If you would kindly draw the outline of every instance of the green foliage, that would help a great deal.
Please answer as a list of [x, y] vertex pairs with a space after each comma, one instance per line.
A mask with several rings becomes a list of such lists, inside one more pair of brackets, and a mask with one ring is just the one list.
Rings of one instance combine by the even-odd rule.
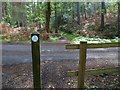
[[105, 25], [105, 30], [104, 28], [103, 35], [107, 38], [112, 38], [119, 37], [120, 39], [119, 31], [120, 33], [120, 29], [118, 29], [118, 25], [117, 20], [113, 20], [114, 21], [109, 24], [110, 25]]
[[[2, 20], [6, 23], [12, 26], [13, 27], [18, 27], [17, 22], [17, 21], [22, 22], [22, 23], [26, 21], [28, 26], [32, 24], [33, 25], [37, 24], [35, 23], [40, 23], [44, 28], [46, 20], [46, 2], [25, 2], [25, 8], [23, 3], [22, 2], [22, 6], [18, 7], [14, 6], [13, 3], [7, 2], [5, 2], [3, 8], [6, 4], [7, 10], [6, 8], [7, 13], [5, 13], [4, 7], [3, 11], [3, 15]], [[57, 2], [56, 6], [57, 8], [57, 16], [64, 15], [66, 18], [67, 16], [67, 23], [61, 24], [60, 25], [59, 30], [69, 34], [73, 34], [82, 29], [83, 29], [84, 25], [78, 25], [76, 24], [77, 18], [77, 3], [75, 2]], [[101, 13], [101, 3], [91, 2], [86, 3], [84, 2], [80, 2], [80, 11], [81, 17], [79, 18], [83, 18], [81, 20], [81, 24], [82, 22], [83, 24], [85, 20], [84, 17], [86, 12], [86, 14], [88, 19], [90, 19], [94, 16], [96, 17], [95, 20], [96, 21], [98, 16], [95, 14]], [[115, 22], [114, 19], [116, 18], [112, 18], [114, 22], [109, 22], [110, 24], [110, 26], [107, 26], [105, 23], [105, 28], [103, 32], [100, 33], [105, 37], [102, 38], [113, 38], [117, 37], [119, 38], [120, 36], [118, 32], [119, 32], [117, 24], [117, 19]], [[118, 13], [117, 4], [116, 2], [111, 2], [113, 3], [106, 3], [106, 9], [107, 11], [106, 16], [110, 16], [112, 12], [114, 14], [113, 16], [117, 14]], [[50, 29], [53, 33], [56, 25], [55, 20], [55, 2], [51, 2], [51, 12]], [[95, 30], [97, 32], [99, 32], [101, 28], [99, 24], [95, 24], [89, 23], [89, 25], [87, 25], [87, 29], [90, 31]], [[77, 38], [73, 36], [65, 35], [68, 36], [72, 41], [72, 38]], [[52, 37], [51, 40], [57, 40], [57, 37]], [[26, 16], [26, 20], [23, 19], [24, 16]], [[86, 25], [88, 23], [86, 22], [85, 22]], [[73, 17], [74, 14], [74, 18]], [[74, 10], [74, 13], [73, 12]]]
[[74, 41], [72, 40], [77, 37], [77, 35], [71, 34], [65, 32], [61, 32], [62, 36], [67, 37], [70, 41]]
[[73, 34], [69, 34], [64, 32], [62, 32], [62, 35], [66, 37], [71, 41], [75, 43], [80, 43], [80, 41], [87, 41], [89, 43], [99, 43], [112, 42], [120, 42], [120, 38], [110, 39], [105, 39], [97, 38], [93, 38], [85, 37]]
[[81, 24], [80, 26], [76, 23], [78, 22], [73, 22], [69, 21], [68, 23], [59, 27], [60, 31], [67, 32], [65, 33], [71, 34], [76, 33], [74, 32], [78, 31], [78, 29], [81, 29]]
[[115, 85], [115, 88], [118, 90], [120, 89], [120, 83], [119, 83]]
[[41, 24], [45, 23], [45, 13], [43, 12], [45, 9], [44, 4], [45, 6], [45, 3], [41, 4], [43, 3], [28, 3], [27, 7], [26, 5], [27, 11], [27, 18], [28, 24], [37, 23], [35, 22], [40, 22]]
[[52, 37], [48, 40], [52, 42], [59, 40], [59, 37], [55, 36]]
[[63, 25], [65, 26], [61, 26], [60, 29], [60, 30], [70, 34], [75, 33], [77, 31], [76, 27], [73, 27], [68, 29], [68, 26], [70, 25]]

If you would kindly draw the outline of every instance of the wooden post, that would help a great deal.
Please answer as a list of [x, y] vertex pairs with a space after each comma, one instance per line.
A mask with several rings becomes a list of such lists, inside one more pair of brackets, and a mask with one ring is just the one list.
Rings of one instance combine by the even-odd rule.
[[39, 36], [41, 36], [37, 33], [33, 33], [35, 34], [31, 34], [31, 43], [32, 41], [31, 45], [32, 43], [31, 49], [32, 47], [32, 60], [33, 74], [33, 82], [34, 90], [41, 90], [41, 85], [40, 72], [40, 49]]
[[86, 61], [86, 54], [87, 46], [87, 42], [80, 42], [80, 58], [79, 65], [78, 78], [78, 90], [82, 90], [84, 87], [84, 77], [85, 73]]

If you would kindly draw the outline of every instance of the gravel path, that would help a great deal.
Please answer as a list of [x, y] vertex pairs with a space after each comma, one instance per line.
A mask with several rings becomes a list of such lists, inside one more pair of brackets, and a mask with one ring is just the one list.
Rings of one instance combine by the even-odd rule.
[[[0, 51], [2, 48], [2, 65], [13, 64], [31, 63], [32, 62], [31, 47], [30, 45], [26, 45], [10, 44], [4, 44], [3, 44], [1, 49], [0, 47]], [[55, 43], [45, 43], [41, 45], [41, 60], [44, 61], [46, 60], [53, 61], [73, 60], [74, 61], [79, 59], [79, 50], [71, 50], [65, 49], [65, 44], [63, 43], [59, 44]], [[114, 62], [114, 60], [118, 60], [118, 54], [120, 49], [116, 48], [97, 48], [95, 49], [87, 49], [87, 60], [99, 59], [103, 58], [104, 59], [112, 59]]]

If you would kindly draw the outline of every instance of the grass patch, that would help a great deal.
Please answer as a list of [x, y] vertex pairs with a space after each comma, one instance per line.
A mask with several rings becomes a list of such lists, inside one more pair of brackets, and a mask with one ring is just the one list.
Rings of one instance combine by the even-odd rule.
[[87, 41], [89, 43], [109, 43], [116, 42], [120, 42], [120, 38], [111, 39], [107, 39], [95, 38], [84, 37], [79, 35], [70, 34], [63, 32], [62, 31], [62, 35], [66, 37], [72, 42], [76, 43], [80, 43], [80, 41]]
[[67, 38], [71, 41], [75, 40], [73, 39], [79, 36], [78, 35], [70, 34], [63, 32], [61, 32], [62, 36], [66, 37]]
[[95, 38], [91, 38], [79, 36], [79, 37], [74, 38], [73, 41], [73, 42], [78, 43], [81, 41], [87, 41], [89, 43], [109, 43], [116, 42], [120, 42], [120, 38], [112, 39], [107, 39]]

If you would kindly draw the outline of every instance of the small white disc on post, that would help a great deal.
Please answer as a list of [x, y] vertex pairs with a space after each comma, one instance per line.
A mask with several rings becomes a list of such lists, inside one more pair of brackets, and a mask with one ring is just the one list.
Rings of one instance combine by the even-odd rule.
[[37, 42], [38, 40], [38, 36], [34, 35], [33, 37], [32, 35], [32, 40], [33, 42]]

